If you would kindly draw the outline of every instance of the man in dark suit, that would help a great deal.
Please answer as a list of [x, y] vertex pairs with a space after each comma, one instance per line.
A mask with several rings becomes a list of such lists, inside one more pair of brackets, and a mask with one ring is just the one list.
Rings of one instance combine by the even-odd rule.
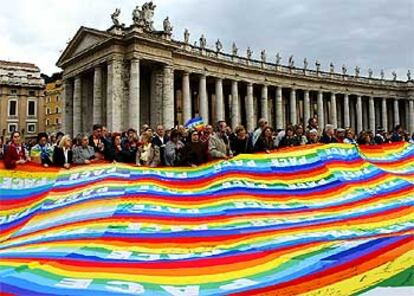
[[162, 125], [158, 125], [154, 136], [152, 142], [152, 144], [159, 147], [160, 148], [160, 152], [161, 164], [164, 165], [165, 165], [164, 158], [164, 154], [165, 146], [169, 139], [167, 135], [166, 136], [164, 128]]

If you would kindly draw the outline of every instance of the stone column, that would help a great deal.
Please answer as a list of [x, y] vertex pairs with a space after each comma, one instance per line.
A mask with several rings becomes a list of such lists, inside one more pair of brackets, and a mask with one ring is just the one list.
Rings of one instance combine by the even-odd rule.
[[409, 116], [409, 122], [410, 128], [409, 126], [410, 134], [411, 136], [414, 131], [414, 99], [412, 98], [410, 99], [409, 97], [409, 108], [408, 112]]
[[382, 126], [386, 132], [387, 130], [388, 132], [388, 118], [387, 105], [387, 101], [385, 97], [383, 97], [382, 100], [382, 111], [381, 115], [382, 119]]
[[81, 129], [81, 119], [82, 121], [81, 114], [82, 110], [81, 109], [81, 97], [82, 95], [81, 90], [82, 86], [81, 79], [80, 75], [79, 75], [75, 77], [74, 85], [73, 102], [73, 137], [75, 137], [82, 132]]
[[207, 75], [203, 74], [200, 76], [199, 85], [199, 92], [200, 104], [200, 108], [199, 112], [201, 117], [202, 117], [205, 124], [208, 124], [209, 120], [208, 111], [208, 100], [207, 91], [206, 80], [206, 76]]
[[122, 106], [121, 106], [123, 90], [122, 71], [122, 63], [120, 59], [116, 58], [109, 61], [107, 67], [107, 117], [107, 126], [110, 131], [115, 132], [121, 132], [121, 115]]
[[232, 98], [232, 112], [231, 123], [233, 130], [236, 126], [240, 125], [240, 112], [239, 99], [238, 86], [238, 82], [234, 80], [232, 82], [232, 88], [231, 92]]
[[254, 111], [253, 88], [253, 84], [250, 82], [248, 82], [247, 84], [247, 88], [246, 107], [246, 115], [247, 131], [250, 132], [254, 130], [254, 120], [253, 115]]
[[174, 127], [174, 68], [170, 65], [164, 65], [163, 70], [163, 124], [165, 129], [170, 129]]
[[62, 127], [62, 131], [66, 134], [72, 134], [73, 130], [73, 93], [74, 89], [73, 88], [73, 84], [72, 80], [66, 79], [63, 82], [63, 104], [63, 108], [62, 112], [63, 116]]
[[309, 90], [304, 90], [304, 123], [305, 127], [307, 123], [311, 116], [310, 113], [310, 99]]
[[375, 106], [374, 99], [371, 95], [369, 98], [369, 128], [375, 135]]
[[215, 109], [216, 119], [217, 123], [219, 121], [225, 120], [224, 100], [223, 95], [223, 90], [222, 79], [220, 78], [216, 78], [215, 87], [215, 94], [216, 100]]
[[400, 123], [399, 106], [398, 99], [395, 98], [394, 101], [394, 128], [397, 125], [401, 124]]
[[297, 123], [297, 116], [296, 99], [296, 89], [292, 88], [290, 94], [290, 123], [291, 121], [292, 125], [296, 125]]
[[140, 131], [140, 63], [139, 59], [131, 59], [130, 68], [129, 94], [128, 109], [128, 127], [136, 129], [138, 131]]
[[94, 69], [93, 91], [93, 124], [102, 124], [102, 67], [98, 65]]
[[344, 94], [344, 128], [346, 128], [350, 127], [350, 111], [349, 100], [349, 96], [348, 94]]
[[325, 128], [324, 115], [323, 97], [323, 92], [319, 90], [318, 92], [317, 101], [317, 110], [318, 122], [320, 130], [321, 131]]
[[276, 112], [275, 113], [276, 119], [275, 117], [276, 127], [278, 129], [282, 129], [284, 128], [283, 117], [283, 112], [282, 91], [282, 87], [278, 86], [277, 85], [276, 90], [275, 110]]
[[336, 95], [335, 93], [331, 93], [331, 122], [336, 130], [336, 128], [338, 127], [337, 121], [338, 123], [337, 112], [337, 108]]
[[183, 118], [184, 124], [189, 120], [192, 118], [192, 106], [190, 88], [190, 75], [188, 72], [184, 72], [182, 78], [182, 87], [183, 107]]
[[359, 95], [357, 95], [356, 109], [356, 113], [357, 123], [356, 131], [357, 135], [361, 130], [362, 132], [363, 127], [362, 112], [362, 97]]
[[261, 94], [261, 117], [267, 119], [265, 120], [269, 120], [268, 115], [268, 89], [267, 85], [263, 85], [262, 87]]

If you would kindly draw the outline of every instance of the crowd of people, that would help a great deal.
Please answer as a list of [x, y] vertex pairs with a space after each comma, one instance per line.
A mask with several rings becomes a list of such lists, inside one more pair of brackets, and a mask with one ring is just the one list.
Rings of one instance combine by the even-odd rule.
[[374, 145], [392, 142], [410, 141], [414, 144], [414, 133], [411, 137], [399, 124], [388, 134], [382, 127], [378, 127], [376, 135], [371, 131], [361, 131], [357, 136], [352, 128], [336, 128], [332, 125], [327, 125], [321, 132], [316, 118], [311, 118], [306, 127], [299, 125], [289, 125], [283, 130], [274, 130], [263, 117], [258, 122], [258, 126], [251, 134], [242, 126], [238, 126], [233, 129], [223, 121], [218, 122], [215, 129], [211, 125], [207, 125], [200, 129], [189, 129], [183, 126], [179, 126], [167, 132], [162, 125], [158, 125], [155, 130], [145, 124], [139, 132], [131, 128], [121, 133], [109, 131], [106, 127], [95, 123], [91, 134], [78, 135], [73, 139], [69, 136], [59, 132], [55, 135], [49, 135], [43, 132], [38, 134], [37, 140], [24, 142], [21, 133], [15, 130], [5, 142], [0, 137], [0, 159], [4, 159], [6, 169], [13, 169], [28, 162], [34, 162], [46, 167], [55, 166], [69, 169], [72, 165], [88, 165], [95, 162], [104, 160], [113, 162], [132, 163], [138, 166], [152, 167], [165, 166], [188, 166], [195, 167], [211, 160], [220, 159], [229, 159], [239, 154], [260, 152], [269, 153], [273, 150], [281, 148], [319, 143], [345, 143], [363, 145]]

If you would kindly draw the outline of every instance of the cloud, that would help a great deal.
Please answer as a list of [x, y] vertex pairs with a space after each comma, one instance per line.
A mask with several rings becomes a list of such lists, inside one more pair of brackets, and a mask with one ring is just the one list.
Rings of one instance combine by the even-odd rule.
[[[389, 76], [394, 69], [404, 80], [407, 69], [414, 69], [414, 25], [414, 0], [363, 0], [306, 0], [261, 0], [257, 1], [243, 0], [162, 0], [154, 1], [157, 6], [154, 20], [157, 27], [161, 28], [162, 20], [168, 15], [174, 27], [174, 38], [181, 39], [184, 28], [190, 29], [192, 42], [197, 41], [202, 33], [206, 34], [208, 43], [212, 48], [218, 37], [229, 52], [234, 40], [243, 55], [248, 45], [254, 50], [254, 57], [258, 57], [261, 50], [266, 49], [269, 61], [273, 59], [277, 52], [282, 54], [284, 64], [292, 53], [298, 66], [306, 56], [312, 66], [317, 58], [326, 70], [331, 60], [339, 68], [345, 63], [351, 70], [358, 64], [364, 74], [370, 66], [377, 74], [383, 68]], [[47, 74], [60, 70], [54, 65], [69, 40], [81, 25], [92, 27], [104, 30], [111, 25], [110, 14], [116, 7], [121, 8], [121, 21], [130, 25], [132, 9], [137, 5], [142, 5], [144, 1], [128, 0], [74, 0], [70, 1], [48, 0], [37, 1], [23, 0], [8, 1], [0, 0], [0, 58], [4, 59], [34, 62]]]

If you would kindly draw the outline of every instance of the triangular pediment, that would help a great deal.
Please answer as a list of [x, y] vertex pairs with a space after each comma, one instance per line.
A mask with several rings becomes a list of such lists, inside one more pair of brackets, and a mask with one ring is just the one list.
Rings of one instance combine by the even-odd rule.
[[89, 49], [93, 48], [93, 47], [102, 43], [111, 38], [111, 35], [106, 32], [96, 30], [84, 27], [81, 27], [75, 35], [68, 44], [57, 62], [57, 66], [61, 66], [66, 61], [76, 56]]

